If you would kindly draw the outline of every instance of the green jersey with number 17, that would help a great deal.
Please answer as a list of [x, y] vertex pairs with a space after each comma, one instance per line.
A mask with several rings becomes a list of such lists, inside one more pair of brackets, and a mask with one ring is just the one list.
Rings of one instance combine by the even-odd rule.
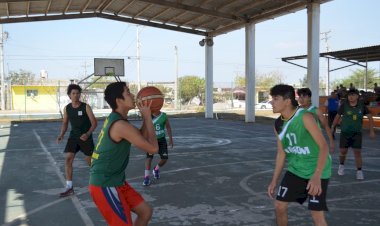
[[[288, 171], [302, 178], [306, 179], [310, 179], [313, 175], [315, 171], [317, 165], [319, 154], [319, 146], [305, 127], [303, 120], [303, 117], [307, 110], [300, 108], [296, 112], [288, 121], [283, 121], [280, 116], [276, 121], [276, 129], [277, 131], [288, 161]], [[321, 179], [326, 179], [330, 178], [331, 174], [331, 157], [329, 154], [326, 163], [321, 176]]]

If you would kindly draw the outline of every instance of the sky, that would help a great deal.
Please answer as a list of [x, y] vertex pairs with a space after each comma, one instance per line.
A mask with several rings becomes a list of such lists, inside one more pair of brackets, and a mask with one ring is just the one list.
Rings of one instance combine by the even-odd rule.
[[[137, 25], [98, 18], [92, 19], [82, 19], [8, 24], [3, 24], [3, 30], [10, 34], [4, 45], [5, 73], [22, 69], [33, 73], [39, 78], [41, 70], [46, 70], [50, 79], [56, 79], [67, 80], [75, 78], [82, 78], [94, 72], [93, 58], [116, 58], [125, 60], [125, 80], [131, 82], [137, 81], [136, 43], [137, 39]], [[139, 26], [139, 30], [141, 46], [140, 77], [141, 81], [152, 82], [171, 82], [175, 80], [176, 71], [174, 46], [178, 46], [178, 76], [194, 75], [204, 77], [205, 71], [205, 49], [198, 45], [203, 36], [189, 34], [149, 27]], [[281, 61], [282, 57], [301, 55], [307, 54], [307, 9], [256, 24], [256, 73], [261, 74], [278, 72], [282, 75], [283, 83], [296, 84], [305, 76], [306, 70]], [[320, 16], [320, 32], [332, 31], [328, 33], [328, 45], [332, 51], [363, 47], [380, 44], [380, 12], [380, 0], [334, 0], [321, 5]], [[232, 83], [236, 75], [244, 76], [245, 66], [245, 32], [243, 28], [214, 38], [213, 54], [214, 58], [214, 83], [225, 86]], [[351, 71], [361, 67], [349, 67], [348, 69], [331, 72], [330, 81], [347, 77]], [[327, 69], [327, 64], [325, 59], [321, 58], [320, 63], [320, 78], [326, 81]], [[380, 62], [369, 63], [369, 68], [380, 71]], [[332, 68], [348, 65], [334, 60], [331, 64]], [[326, 48], [326, 41], [320, 40], [320, 51], [324, 52]], [[306, 61], [298, 61], [302, 64], [306, 66]]]

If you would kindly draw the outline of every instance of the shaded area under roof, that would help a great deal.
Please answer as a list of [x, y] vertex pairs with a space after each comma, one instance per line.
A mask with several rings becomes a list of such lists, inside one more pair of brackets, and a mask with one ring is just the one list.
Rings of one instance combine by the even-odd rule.
[[[320, 57], [323, 57], [338, 60], [354, 63], [360, 63], [367, 62], [380, 61], [380, 45], [375, 45], [377, 46], [371, 46], [359, 48], [351, 49], [336, 51], [320, 53]], [[281, 60], [290, 63], [292, 63], [288, 61], [290, 61], [294, 60], [307, 59], [307, 55], [298, 55], [300, 56], [295, 56], [280, 58], [283, 59]]]

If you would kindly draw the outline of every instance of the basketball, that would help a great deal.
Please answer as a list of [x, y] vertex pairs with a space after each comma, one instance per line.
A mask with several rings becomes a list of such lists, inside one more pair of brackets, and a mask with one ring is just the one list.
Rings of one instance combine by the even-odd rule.
[[151, 106], [150, 108], [152, 112], [158, 112], [162, 108], [164, 101], [164, 96], [161, 91], [157, 88], [153, 86], [148, 86], [143, 88], [137, 93], [136, 98], [138, 103], [146, 100], [151, 101], [152, 101]]

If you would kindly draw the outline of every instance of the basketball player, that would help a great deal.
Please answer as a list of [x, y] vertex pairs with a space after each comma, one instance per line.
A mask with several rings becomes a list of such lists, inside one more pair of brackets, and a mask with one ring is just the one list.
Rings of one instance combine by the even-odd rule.
[[89, 105], [80, 101], [81, 92], [82, 90], [80, 86], [75, 84], [70, 84], [67, 89], [67, 93], [72, 102], [64, 107], [64, 115], [61, 130], [59, 135], [57, 138], [57, 143], [60, 143], [63, 139], [68, 127], [68, 123], [70, 122], [71, 128], [70, 134], [64, 151], [65, 155], [65, 164], [66, 186], [66, 190], [60, 194], [60, 197], [65, 197], [74, 194], [72, 179], [73, 169], [73, 162], [77, 152], [80, 150], [85, 154], [85, 160], [89, 166], [91, 162], [91, 157], [94, 147], [92, 132], [97, 128], [97, 121]]
[[322, 112], [317, 107], [312, 105], [311, 100], [312, 93], [310, 89], [308, 88], [302, 88], [297, 90], [297, 93], [299, 97], [298, 100], [300, 107], [306, 109], [307, 111], [312, 113], [317, 121], [319, 127], [323, 127], [325, 130], [329, 139], [330, 153], [333, 153], [335, 148], [335, 144], [334, 142], [333, 135], [326, 119]]
[[[155, 179], [160, 179], [160, 167], [164, 166], [168, 159], [168, 144], [167, 146], [165, 127], [169, 138], [169, 145], [172, 150], [173, 146], [172, 130], [166, 113], [160, 111], [152, 112], [152, 118], [154, 126], [158, 144], [159, 148], [160, 161], [158, 163], [154, 168], [152, 172]], [[151, 182], [150, 179], [150, 170], [152, 161], [154, 154], [147, 153], [145, 164], [144, 178], [143, 185], [145, 186], [149, 186]]]
[[275, 122], [275, 127], [274, 131], [277, 138], [277, 152], [276, 163], [271, 183], [269, 185], [267, 190], [269, 197], [273, 198], [279, 177], [287, 158], [288, 164], [288, 168], [281, 182], [276, 196], [275, 207], [277, 225], [284, 226], [288, 224], [288, 216], [287, 211], [289, 202], [297, 202], [301, 204], [308, 199], [308, 206], [315, 225], [322, 226], [327, 225], [323, 211], [327, 211], [326, 197], [328, 182], [331, 175], [331, 158], [328, 151], [328, 146], [319, 128], [313, 115], [302, 108], [298, 108], [294, 88], [288, 85], [280, 84], [271, 88], [270, 93], [272, 97], [273, 112], [282, 114]]
[[[135, 108], [134, 96], [130, 92], [125, 82], [115, 82], [107, 86], [104, 93], [105, 99], [112, 109], [112, 111], [105, 121], [102, 129], [99, 135], [97, 144], [93, 153], [90, 173], [89, 190], [94, 202], [105, 219], [108, 225], [115, 226], [147, 225], [152, 215], [152, 209], [144, 200], [141, 195], [132, 188], [125, 180], [125, 170], [128, 164], [131, 144], [144, 151], [153, 154], [158, 152], [158, 146], [152, 121], [150, 107], [151, 102], [145, 101], [137, 104], [144, 122], [140, 131], [127, 121], [128, 111]], [[132, 223], [131, 211], [137, 214], [137, 218]]]
[[338, 170], [338, 175], [343, 176], [345, 168], [344, 167], [346, 156], [348, 152], [348, 148], [351, 147], [353, 150], [357, 169], [356, 174], [356, 180], [364, 180], [364, 175], [362, 169], [362, 164], [363, 164], [361, 152], [362, 144], [362, 130], [363, 116], [366, 115], [368, 119], [369, 125], [369, 138], [375, 138], [374, 123], [372, 115], [368, 108], [364, 104], [363, 102], [359, 101], [359, 91], [356, 89], [350, 89], [348, 92], [347, 101], [343, 102], [339, 108], [332, 125], [333, 130], [340, 122], [341, 126], [340, 143], [340, 153], [339, 160], [340, 162]]

